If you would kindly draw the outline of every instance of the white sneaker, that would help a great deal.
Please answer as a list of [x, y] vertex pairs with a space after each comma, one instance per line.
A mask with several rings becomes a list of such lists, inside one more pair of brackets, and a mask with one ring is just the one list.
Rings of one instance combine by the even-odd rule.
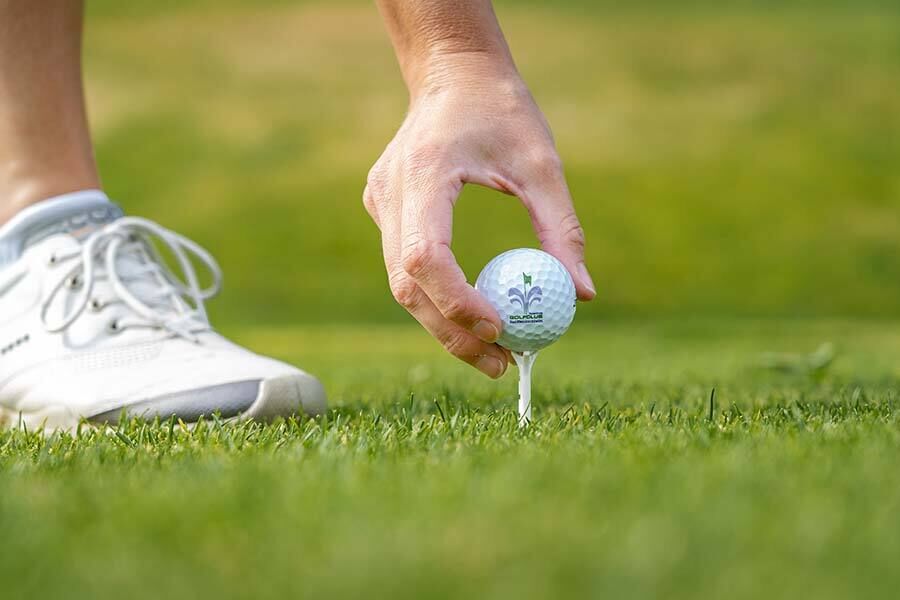
[[[222, 418], [248, 417], [266, 419], [297, 413], [318, 414], [326, 410], [325, 392], [317, 379], [299, 369], [241, 348], [211, 330], [203, 303], [218, 292], [222, 275], [214, 259], [195, 243], [145, 219], [128, 217], [100, 191], [87, 191], [61, 196], [27, 208], [0, 229], [0, 418], [8, 425], [23, 424], [30, 428], [73, 428], [82, 418], [95, 423], [116, 422], [120, 416], [167, 419], [172, 416], [190, 422], [217, 412]], [[212, 274], [213, 287], [202, 290], [191, 260], [204, 265]], [[160, 256], [159, 249], [175, 258], [181, 277], [175, 275]]]

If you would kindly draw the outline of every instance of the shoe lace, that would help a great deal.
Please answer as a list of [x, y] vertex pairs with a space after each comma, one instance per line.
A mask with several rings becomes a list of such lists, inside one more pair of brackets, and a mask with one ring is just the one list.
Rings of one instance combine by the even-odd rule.
[[[214, 258], [198, 244], [149, 220], [136, 217], [123, 217], [92, 233], [78, 250], [50, 258], [59, 263], [76, 260], [74, 265], [52, 290], [42, 305], [41, 319], [48, 332], [64, 331], [81, 316], [90, 303], [96, 282], [102, 279], [108, 280], [115, 297], [101, 306], [122, 302], [138, 317], [131, 320], [121, 319], [116, 325], [117, 330], [133, 327], [147, 327], [166, 330], [177, 336], [196, 341], [196, 333], [211, 329], [204, 304], [221, 290], [222, 272]], [[67, 282], [80, 282], [81, 291], [57, 322], [48, 319], [50, 307]], [[212, 276], [213, 282], [209, 288], [201, 288], [191, 257], [206, 267]], [[170, 253], [177, 263], [183, 279], [171, 270], [153, 242]], [[140, 292], [129, 288], [129, 283], [134, 289], [137, 282], [141, 284]], [[122, 269], [123, 262], [128, 264], [128, 269]]]

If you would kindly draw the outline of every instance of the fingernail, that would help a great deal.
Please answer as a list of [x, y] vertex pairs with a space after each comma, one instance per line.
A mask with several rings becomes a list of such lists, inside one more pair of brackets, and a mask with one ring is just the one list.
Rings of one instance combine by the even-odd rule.
[[585, 262], [579, 263], [577, 268], [578, 270], [579, 276], [582, 282], [588, 289], [592, 295], [596, 295], [595, 287], [592, 279], [588, 271]]
[[498, 359], [489, 355], [484, 355], [479, 358], [475, 365], [478, 369], [493, 379], [499, 378], [504, 373], [505, 369], [503, 363]]
[[473, 334], [480, 339], [488, 343], [492, 343], [496, 342], [500, 335], [498, 330], [494, 324], [485, 319], [481, 319], [473, 326], [472, 331]]

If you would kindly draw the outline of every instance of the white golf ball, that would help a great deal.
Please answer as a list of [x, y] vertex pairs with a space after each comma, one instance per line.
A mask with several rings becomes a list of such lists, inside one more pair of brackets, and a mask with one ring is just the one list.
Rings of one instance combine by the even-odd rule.
[[562, 263], [549, 254], [535, 249], [523, 248], [504, 252], [490, 261], [477, 278], [475, 288], [485, 296], [499, 314], [503, 323], [503, 329], [497, 344], [516, 352], [534, 352], [551, 344], [564, 334], [572, 322], [575, 314], [576, 296], [574, 282]]

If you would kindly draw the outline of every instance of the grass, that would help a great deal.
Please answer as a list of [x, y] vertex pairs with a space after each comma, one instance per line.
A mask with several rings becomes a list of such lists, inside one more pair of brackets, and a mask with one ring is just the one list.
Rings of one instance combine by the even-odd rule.
[[[404, 116], [405, 92], [375, 9], [369, 1], [201, 0], [130, 3], [90, 0], [85, 53], [90, 113], [106, 188], [130, 212], [158, 220], [210, 247], [226, 271], [226, 294], [211, 306], [215, 322], [239, 341], [320, 374], [334, 409], [325, 418], [262, 425], [207, 422], [192, 430], [173, 423], [131, 423], [109, 431], [84, 429], [76, 435], [0, 432], [0, 597], [135, 598], [436, 597], [830, 598], [895, 596], [900, 558], [900, 408], [900, 260], [900, 12], [887, 2], [608, 2], [498, 2], [498, 12], [521, 70], [552, 124], [588, 238], [588, 258], [601, 292], [597, 302], [581, 307], [573, 332], [536, 362], [535, 424], [524, 431], [515, 426], [513, 376], [491, 383], [450, 359], [391, 301], [375, 232], [359, 201], [366, 173]], [[457, 208], [454, 250], [471, 278], [495, 253], [535, 243], [525, 213], [510, 199], [467, 188]]]
[[[588, 256], [601, 292], [599, 303], [584, 309], [582, 318], [697, 315], [897, 317], [900, 313], [900, 263], [896, 259], [900, 217], [900, 13], [889, 3], [693, 3], [635, 2], [501, 2], [497, 8], [520, 68], [553, 126], [588, 239]], [[366, 173], [396, 129], [406, 110], [405, 91], [375, 7], [367, 0], [336, 2], [190, 2], [134, 5], [93, 0], [87, 25], [86, 64], [90, 110], [107, 190], [133, 212], [154, 218], [201, 241], [220, 258], [227, 272], [227, 295], [213, 309], [218, 321], [232, 323], [400, 322], [407, 317], [389, 298], [376, 231], [359, 202]], [[535, 244], [526, 215], [513, 199], [467, 188], [457, 210], [454, 249], [471, 279], [500, 250]]]
[[[317, 371], [331, 391], [333, 411], [320, 420], [231, 425], [211, 420], [190, 431], [176, 423], [130, 423], [110, 432], [84, 428], [78, 435], [11, 432], [0, 435], [0, 532], [4, 540], [0, 569], [4, 597], [195, 597], [199, 589], [211, 597], [359, 596], [532, 598], [601, 596], [636, 597], [888, 597], [896, 587], [900, 544], [891, 533], [900, 527], [900, 475], [895, 462], [900, 443], [900, 326], [885, 321], [665, 321], [576, 325], [571, 335], [538, 358], [535, 425], [522, 432], [515, 424], [513, 376], [494, 383], [446, 360], [427, 335], [411, 327], [320, 327], [234, 330], [237, 338]], [[836, 358], [824, 371], [787, 374], [762, 368], [768, 351], [804, 355], [826, 340], [836, 345]]]

